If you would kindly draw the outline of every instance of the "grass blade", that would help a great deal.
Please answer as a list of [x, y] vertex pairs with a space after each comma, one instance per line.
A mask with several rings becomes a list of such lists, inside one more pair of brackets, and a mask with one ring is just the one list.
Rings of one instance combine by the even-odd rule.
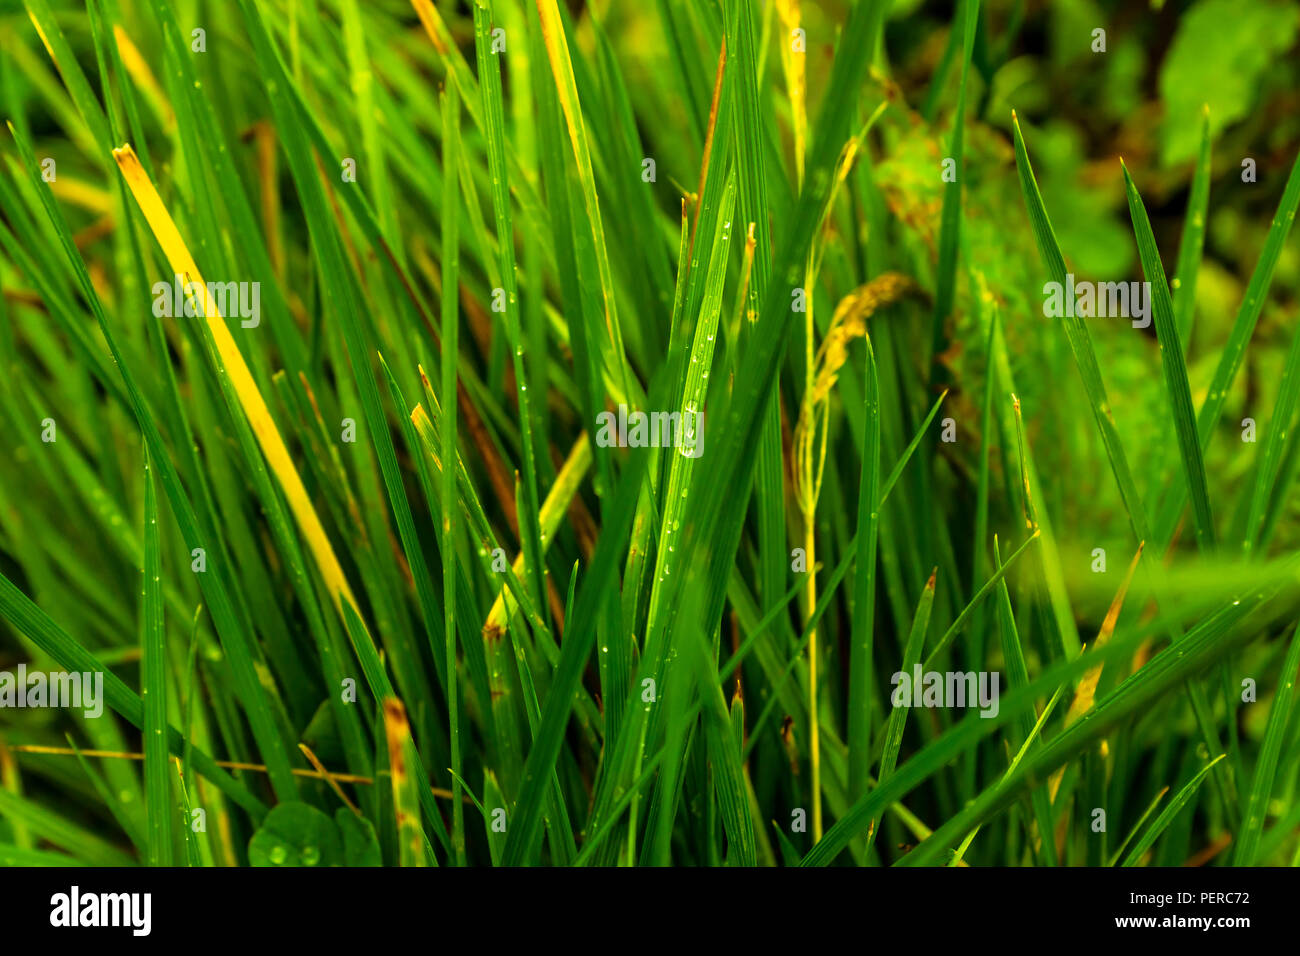
[[144, 713], [143, 735], [145, 758], [146, 808], [148, 820], [149, 865], [154, 866], [172, 866], [172, 821], [174, 817], [174, 802], [171, 798], [171, 776], [167, 751], [166, 644], [164, 625], [161, 574], [161, 541], [153, 476], [147, 457], [145, 463], [142, 675], [142, 697]]
[[1145, 207], [1127, 168], [1121, 160], [1126, 187], [1126, 193], [1144, 271], [1151, 290], [1150, 306], [1154, 316], [1167, 389], [1170, 396], [1175, 429], [1179, 443], [1185, 477], [1192, 501], [1198, 545], [1203, 553], [1214, 549], [1215, 534], [1204, 463], [1196, 429], [1187, 372], [1173, 307], [1164, 272]]
[[1238, 866], [1251, 866], [1256, 862], [1266, 811], [1275, 781], [1279, 758], [1287, 739], [1294, 704], [1297, 673], [1300, 669], [1300, 627], [1293, 627], [1291, 638], [1283, 665], [1256, 766], [1255, 774], [1247, 806], [1242, 818], [1242, 827], [1232, 862]]
[[1198, 772], [1179, 792], [1138, 840], [1120, 865], [1126, 867], [1135, 866], [1144, 854], [1167, 828], [1181, 810], [1193, 797], [1206, 776], [1216, 763], [1224, 758], [1226, 754], [1220, 754], [1201, 768]]

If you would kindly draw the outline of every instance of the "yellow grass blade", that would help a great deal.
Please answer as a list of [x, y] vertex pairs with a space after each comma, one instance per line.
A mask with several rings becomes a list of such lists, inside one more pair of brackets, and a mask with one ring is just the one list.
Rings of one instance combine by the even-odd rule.
[[200, 305], [223, 366], [271, 470], [276, 476], [339, 613], [343, 614], [341, 601], [346, 600], [360, 616], [360, 610], [326, 533], [267, 406], [223, 318], [218, 312], [198, 269], [173, 220], [131, 146], [127, 145], [113, 151], [113, 155], [131, 191], [174, 272], [197, 286]]
[[461, 101], [477, 125], [479, 125], [479, 101], [478, 92], [468, 65], [460, 54], [455, 39], [435, 6], [428, 0], [412, 0], [412, 5], [435, 50], [444, 62], [449, 80], [456, 85]]
[[[1141, 542], [1099, 630], [1093, 649], [1098, 648], [1106, 644], [1112, 636], [1128, 590], [1142, 554], [1145, 542]], [[1087, 712], [1093, 705], [1097, 688], [1102, 671], [1102, 664], [1086, 671], [1080, 680], [1073, 699], [1065, 717], [1065, 726], [1069, 727]], [[1066, 769], [1062, 767], [1053, 774], [1049, 781], [1049, 798], [1054, 801]], [[1103, 739], [1102, 746], [1107, 746]]]
[[[1111, 604], [1099, 630], [1093, 649], [1099, 648], [1107, 643], [1113, 633], [1129, 587], [1142, 553], [1144, 543], [1141, 543]], [[1076, 694], [1067, 713], [1065, 723], [1067, 728], [1092, 707], [1096, 690], [1103, 667], [1099, 665], [1085, 672], [1076, 690]]]
[[[585, 430], [575, 443], [539, 511], [539, 520], [544, 548], [558, 530], [560, 523], [592, 461], [591, 445]], [[504, 630], [506, 624], [517, 605], [507, 587], [503, 585], [492, 606], [483, 629], [484, 634], [497, 634]], [[525, 570], [524, 556], [521, 551], [513, 563], [514, 574], [522, 580]]]
[[389, 755], [392, 793], [398, 834], [400, 865], [405, 866], [423, 867], [433, 858], [425, 854], [425, 843], [415, 782], [410, 769], [418, 760], [405, 707], [399, 699], [390, 698], [383, 701], [383, 716]]
[[66, 175], [60, 175], [58, 179], [50, 183], [50, 187], [58, 198], [100, 215], [106, 215], [112, 213], [112, 199], [107, 190], [97, 186], [85, 180], [73, 178]]
[[175, 125], [175, 113], [164, 91], [153, 74], [146, 59], [142, 55], [129, 36], [120, 25], [114, 24], [113, 31], [123, 66], [130, 75], [135, 84], [160, 120], [166, 131], [171, 132]]
[[791, 105], [791, 122], [798, 184], [802, 186], [804, 176], [807, 122], [806, 107], [806, 83], [805, 72], [806, 48], [799, 50], [794, 49], [794, 31], [801, 28], [801, 0], [777, 0], [776, 9], [786, 31], [781, 43], [782, 63]]

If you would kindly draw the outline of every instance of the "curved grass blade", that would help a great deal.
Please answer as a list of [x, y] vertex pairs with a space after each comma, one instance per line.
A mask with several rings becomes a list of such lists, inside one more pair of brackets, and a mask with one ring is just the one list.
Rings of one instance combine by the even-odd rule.
[[[1043, 727], [1054, 710], [1068, 683], [1062, 683], [1039, 716], [1030, 733], [1011, 761], [1004, 775], [1004, 779], [1015, 771], [1031, 747], [1038, 739]], [[957, 848], [948, 864], [950, 867], [963, 865], [963, 857], [970, 844], [978, 834], [981, 827], [977, 826], [971, 831]]]
[[[1148, 537], [1143, 509], [1115, 424], [1091, 338], [1082, 319], [1075, 314], [1063, 318], [1066, 336], [1123, 501], [1137, 539], [1145, 541]], [[1018, 174], [1031, 225], [1044, 264], [1051, 279], [1064, 288], [1067, 283], [1065, 262], [1035, 179], [1017, 118], [1013, 110], [1014, 142]]]
[[1185, 479], [1191, 496], [1197, 541], [1202, 554], [1214, 549], [1215, 533], [1203, 456], [1197, 433], [1188, 377], [1172, 301], [1170, 297], [1163, 267], [1145, 207], [1126, 166], [1121, 159], [1128, 203], [1143, 267], [1151, 292], [1149, 304], [1154, 317], [1165, 379], [1181, 455]]
[[1143, 834], [1124, 859], [1121, 866], [1128, 867], [1136, 865], [1144, 854], [1172, 822], [1181, 810], [1193, 797], [1204, 779], [1215, 764], [1224, 759], [1227, 754], [1220, 754], [1204, 766], [1164, 809], [1154, 822]]

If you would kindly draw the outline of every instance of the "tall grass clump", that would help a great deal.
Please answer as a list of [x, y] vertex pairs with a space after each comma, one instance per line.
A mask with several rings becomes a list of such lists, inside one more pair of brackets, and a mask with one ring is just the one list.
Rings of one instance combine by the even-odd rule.
[[[1300, 5], [1275, 0], [1264, 17], [1215, 0], [1151, 10], [964, 0], [951, 4], [729, 0], [569, 3], [552, 0], [27, 0], [1, 8], [0, 411], [10, 448], [0, 469], [0, 862], [10, 865], [1280, 865], [1300, 863], [1300, 561], [1295, 483], [1300, 466], [1300, 264], [1292, 231], [1300, 195], [1300, 120], [1286, 111]], [[102, 708], [19, 703], [18, 668], [102, 685]], [[1252, 89], [1245, 108], [1216, 89], [1220, 68]]]

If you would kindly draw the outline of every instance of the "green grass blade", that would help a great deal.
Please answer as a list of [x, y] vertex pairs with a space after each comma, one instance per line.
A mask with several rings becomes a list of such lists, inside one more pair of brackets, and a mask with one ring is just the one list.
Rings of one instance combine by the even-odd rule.
[[[915, 667], [920, 661], [935, 595], [936, 579], [933, 570], [922, 591], [905, 646], [899, 673], [912, 680]], [[901, 686], [896, 686], [892, 700], [893, 706], [886, 726], [885, 737], [877, 777], [877, 786], [886, 783], [894, 772], [911, 701], [898, 699], [902, 690]], [[867, 852], [869, 853], [877, 832], [878, 818], [873, 818], [867, 830]], [[914, 695], [917, 689], [909, 683]]]
[[[1201, 449], [1206, 449], [1217, 426], [1232, 385], [1240, 368], [1273, 279], [1274, 271], [1300, 206], [1300, 152], [1292, 167], [1259, 258], [1256, 263], [1227, 341], [1223, 348], [1205, 400], [1196, 418]], [[1162, 552], [1171, 539], [1186, 499], [1182, 488], [1176, 485], [1167, 496], [1157, 520], [1157, 541]]]
[[1297, 673], [1300, 669], [1300, 627], [1293, 627], [1286, 657], [1279, 675], [1279, 682], [1269, 714], [1268, 722], [1257, 760], [1253, 783], [1246, 809], [1242, 817], [1242, 827], [1236, 842], [1233, 863], [1237, 866], [1253, 866], [1256, 861], [1267, 808], [1274, 787], [1279, 758], [1290, 731], [1291, 717], [1295, 704]]
[[1224, 758], [1226, 754], [1220, 754], [1200, 769], [1197, 773], [1179, 792], [1138, 840], [1120, 865], [1126, 867], [1135, 866], [1140, 860], [1142, 856], [1168, 827], [1182, 809], [1193, 797], [1206, 776], [1216, 763]]
[[1214, 549], [1215, 533], [1203, 456], [1197, 435], [1190, 389], [1172, 301], [1170, 297], [1164, 271], [1145, 207], [1127, 168], [1121, 160], [1126, 187], [1126, 193], [1144, 272], [1151, 290], [1149, 305], [1154, 316], [1167, 389], [1182, 458], [1184, 474], [1192, 501], [1197, 541], [1203, 553]]
[[[442, 460], [446, 462], [457, 460], [457, 375], [459, 314], [457, 296], [459, 273], [459, 201], [456, 178], [451, 172], [457, 168], [460, 143], [459, 130], [459, 102], [455, 86], [448, 86], [443, 93], [442, 108], [444, 137], [443, 148], [444, 189], [443, 193], [442, 246], [443, 282], [441, 307], [442, 317], [441, 390], [443, 397], [441, 430]], [[445, 467], [442, 472], [440, 553], [442, 557], [443, 601], [451, 759], [453, 815], [452, 840], [456, 863], [461, 866], [466, 864], [465, 849], [464, 808], [461, 798], [462, 746], [460, 738], [456, 644], [456, 543], [459, 524], [455, 505], [457, 470]]]
[[172, 822], [176, 811], [171, 792], [171, 772], [167, 750], [166, 642], [163, 615], [161, 553], [161, 543], [156, 496], [151, 468], [145, 457], [143, 610], [142, 697], [144, 708], [143, 734], [145, 757], [146, 808], [148, 821], [149, 862], [151, 866], [172, 866]]
[[1283, 372], [1272, 414], [1266, 429], [1264, 444], [1259, 459], [1243, 541], [1243, 551], [1248, 554], [1255, 550], [1264, 532], [1264, 525], [1271, 500], [1277, 495], [1286, 493], [1294, 477], [1294, 469], [1290, 469], [1282, 484], [1275, 488], [1279, 470], [1282, 466], [1287, 442], [1300, 402], [1300, 330], [1293, 337], [1283, 368]]
[[[1085, 390], [1115, 478], [1137, 541], [1145, 541], [1148, 536], [1143, 508], [1116, 427], [1096, 356], [1085, 323], [1078, 315], [1070, 315], [1063, 318], [1065, 333]], [[1064, 288], [1066, 284], [1066, 266], [1034, 176], [1018, 121], [1013, 113], [1014, 140], [1017, 166], [1022, 192], [1039, 251], [1050, 278]]]
[[854, 585], [854, 603], [849, 670], [848, 720], [846, 736], [850, 754], [848, 786], [850, 793], [865, 792], [869, 765], [871, 731], [871, 697], [874, 684], [872, 665], [880, 494], [880, 405], [878, 373], [871, 341], [868, 335], [865, 339], [866, 366], [865, 377], [866, 422], [863, 439], [863, 461], [859, 490], [856, 540], [859, 546]]

